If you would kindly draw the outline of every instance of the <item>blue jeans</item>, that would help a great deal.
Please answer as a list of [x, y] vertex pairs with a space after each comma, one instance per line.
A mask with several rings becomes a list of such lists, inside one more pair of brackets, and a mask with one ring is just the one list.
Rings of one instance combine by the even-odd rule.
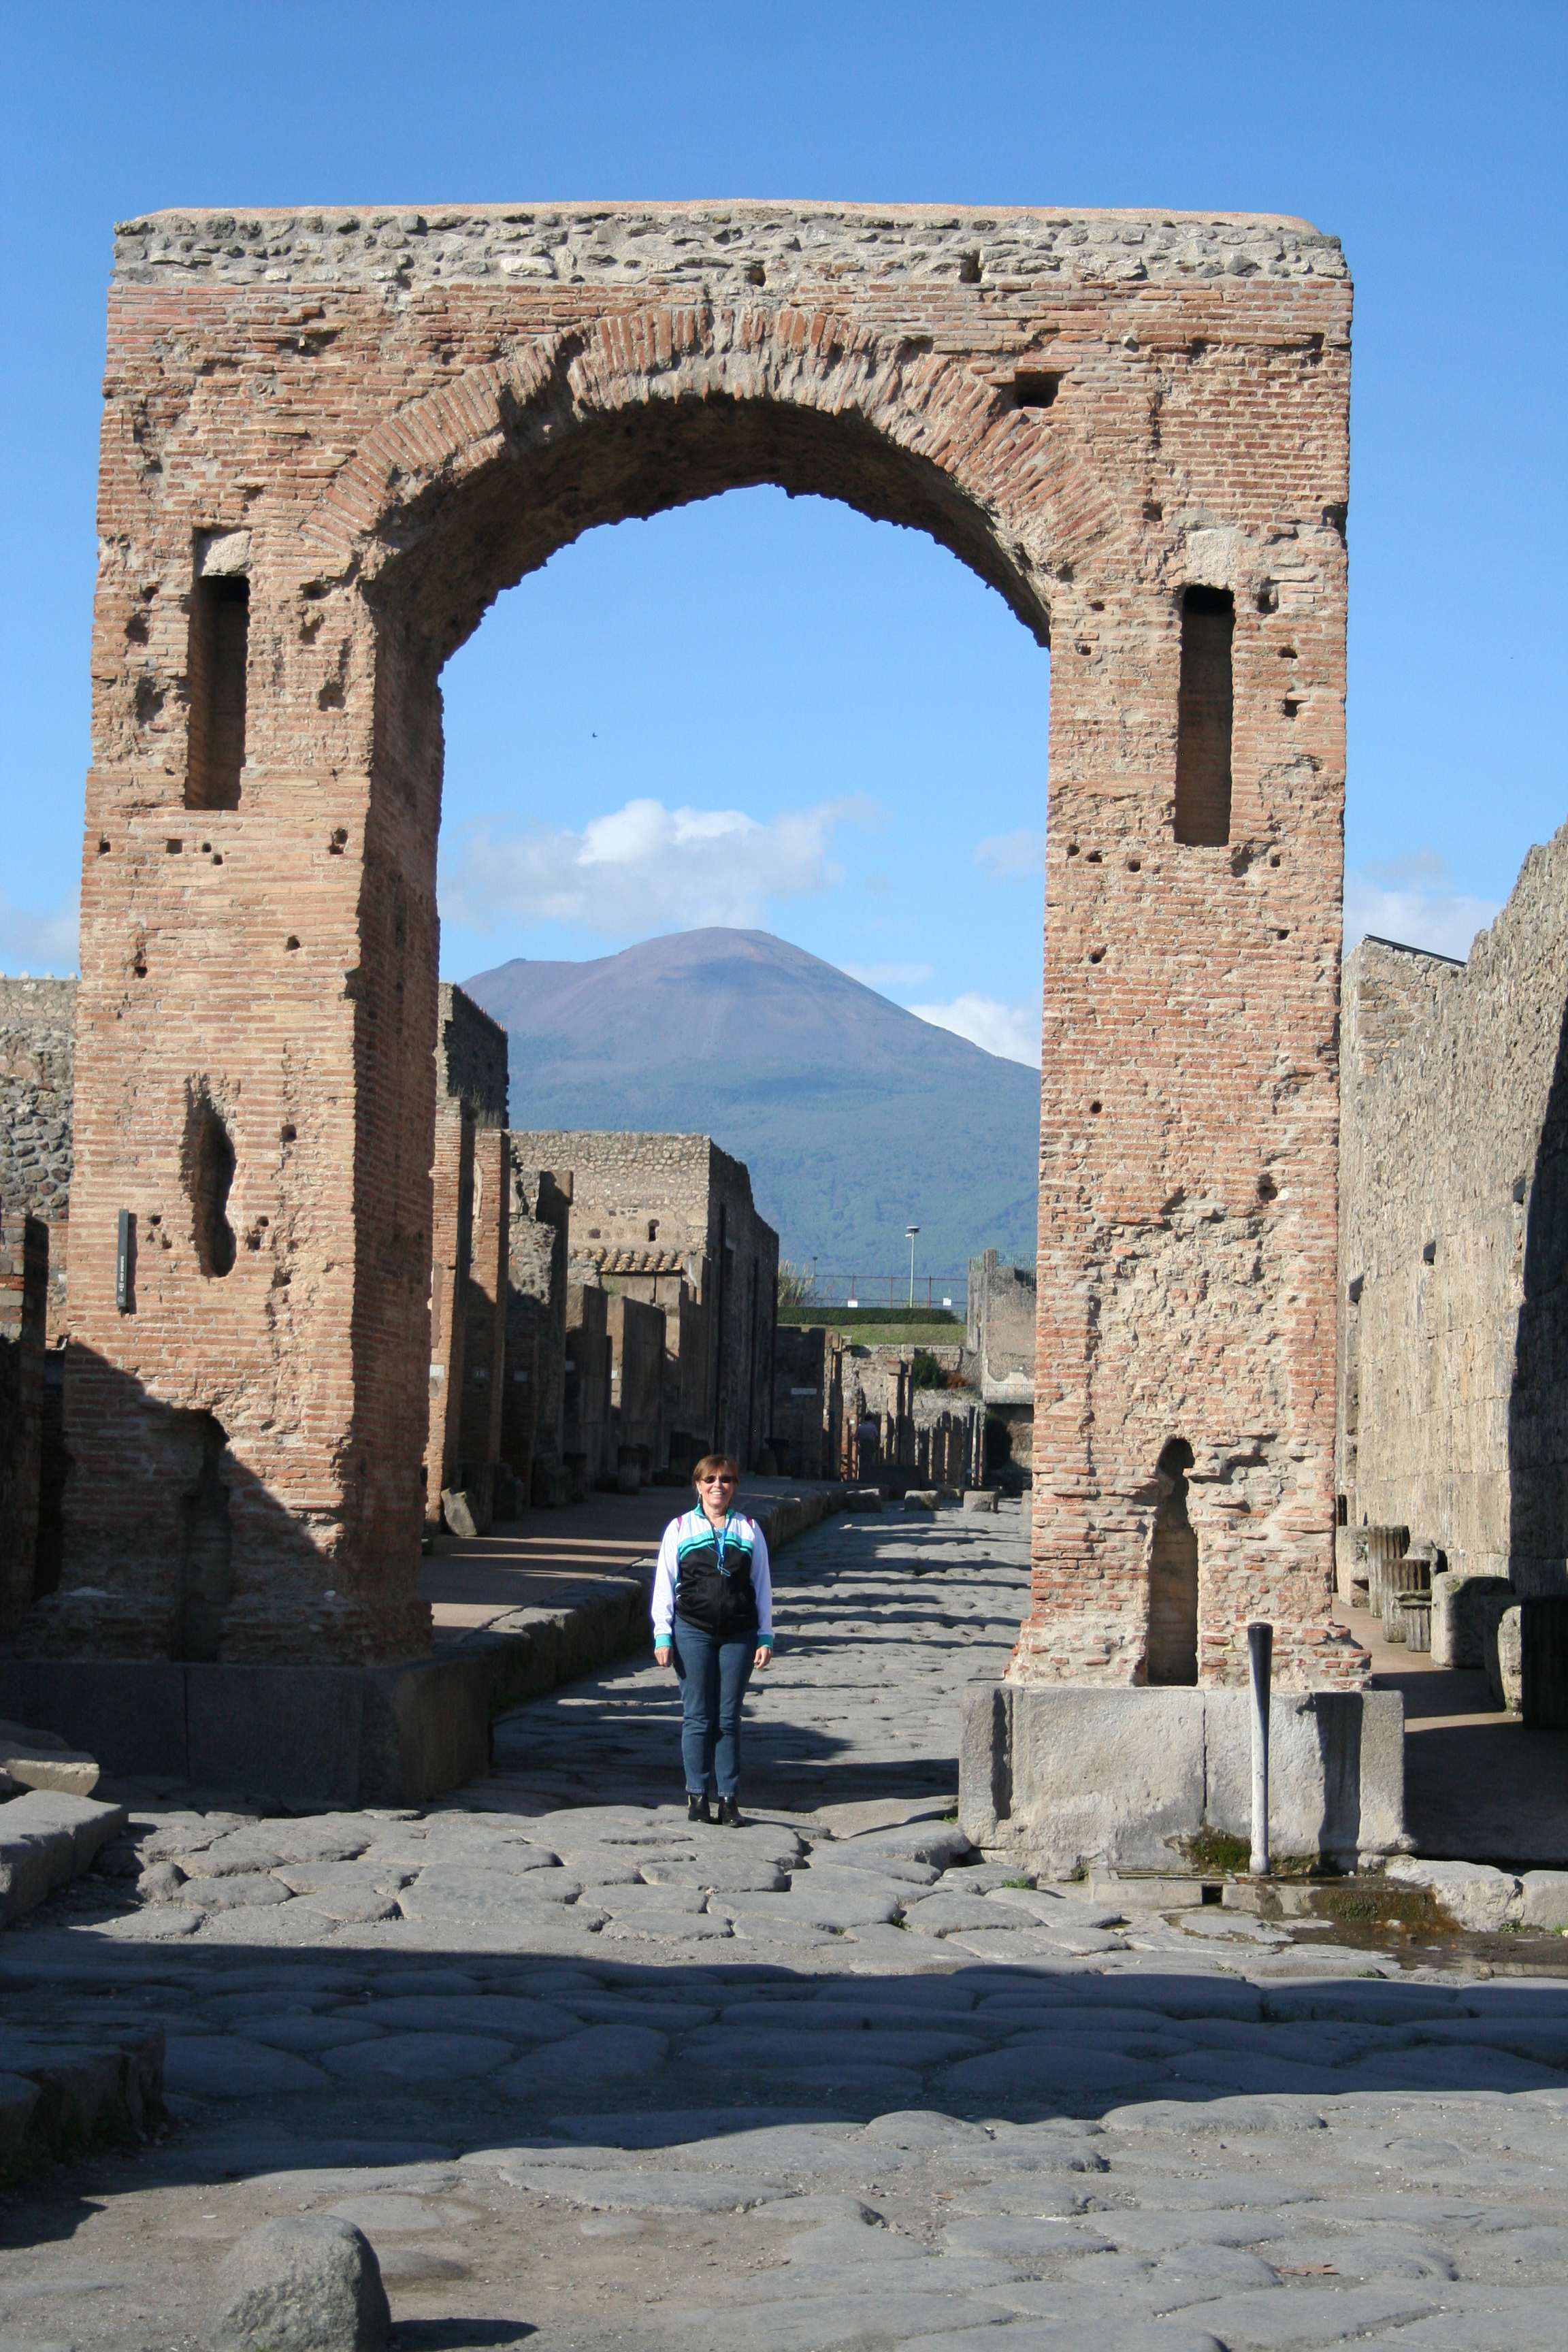
[[757, 1645], [755, 1634], [723, 1640], [676, 1618], [672, 1630], [676, 1670], [681, 1685], [683, 1717], [681, 1743], [687, 1791], [705, 1795], [715, 1784], [721, 1797], [738, 1797], [740, 1783], [740, 1728], [742, 1707]]

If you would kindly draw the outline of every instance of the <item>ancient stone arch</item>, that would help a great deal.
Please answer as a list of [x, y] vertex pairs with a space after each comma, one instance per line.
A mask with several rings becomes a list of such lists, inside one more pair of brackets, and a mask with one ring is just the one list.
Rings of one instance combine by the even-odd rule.
[[[177, 1649], [179, 1528], [195, 1458], [226, 1531], [221, 1658], [391, 1661], [429, 1645], [416, 1590], [426, 1377], [441, 667], [499, 592], [589, 526], [767, 480], [934, 534], [992, 583], [1052, 653], [1033, 1605], [1014, 1675], [1134, 1683], [1146, 1675], [1156, 1460], [1172, 1428], [1193, 1433], [1185, 1504], [1202, 1556], [1201, 1680], [1244, 1675], [1246, 1619], [1272, 1615], [1281, 1680], [1353, 1676], [1363, 1661], [1331, 1634], [1333, 1304], [1350, 286], [1336, 242], [1297, 222], [1219, 216], [692, 205], [159, 215], [121, 229], [110, 301], [78, 1047], [65, 1577], [27, 1632], [33, 1648], [150, 1656]], [[193, 1101], [218, 1118], [231, 1265], [200, 1252], [187, 1139]], [[1224, 793], [1181, 817], [1178, 751], [1191, 711], [1225, 741]], [[130, 1294], [115, 1294], [121, 1212], [135, 1244]]]

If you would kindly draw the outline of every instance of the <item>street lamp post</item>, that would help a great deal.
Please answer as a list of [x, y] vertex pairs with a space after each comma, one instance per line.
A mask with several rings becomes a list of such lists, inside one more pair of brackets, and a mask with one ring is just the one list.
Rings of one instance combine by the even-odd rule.
[[906, 1229], [906, 1237], [910, 1243], [910, 1275], [909, 1305], [911, 1309], [913, 1305], [914, 1276], [914, 1240], [921, 1229], [917, 1224], [910, 1224]]

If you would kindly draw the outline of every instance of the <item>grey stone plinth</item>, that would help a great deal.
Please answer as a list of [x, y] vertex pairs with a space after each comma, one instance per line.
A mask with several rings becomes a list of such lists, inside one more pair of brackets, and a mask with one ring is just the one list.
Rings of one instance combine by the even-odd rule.
[[[1184, 1842], [1205, 1830], [1240, 1838], [1250, 1832], [1249, 1694], [1242, 1690], [1107, 1689], [976, 1684], [965, 1694], [960, 1754], [960, 1826], [978, 1846], [1017, 1848], [1036, 1870], [1060, 1877], [1092, 1864], [1131, 1869], [1165, 1869]], [[1270, 1712], [1270, 1846], [1278, 1859], [1318, 1854], [1343, 1864], [1408, 1847], [1404, 1819], [1403, 1700], [1397, 1694], [1325, 1691], [1274, 1694]]]
[[1520, 1608], [1521, 1707], [1525, 1723], [1534, 1727], [1568, 1727], [1568, 1598], [1526, 1598]]
[[181, 1779], [300, 1805], [419, 1804], [488, 1770], [489, 1657], [483, 1654], [368, 1668], [173, 1663], [164, 1661], [0, 1661], [0, 1712], [45, 1724], [66, 1738], [89, 1746], [108, 1774]]

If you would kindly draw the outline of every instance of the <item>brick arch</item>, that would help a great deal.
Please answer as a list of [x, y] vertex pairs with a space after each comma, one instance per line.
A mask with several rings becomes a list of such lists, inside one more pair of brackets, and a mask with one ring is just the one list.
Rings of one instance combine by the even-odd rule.
[[327, 574], [356, 576], [364, 593], [428, 644], [438, 667], [471, 632], [495, 595], [589, 528], [761, 482], [838, 498], [870, 516], [925, 530], [995, 587], [1040, 644], [1049, 646], [1051, 573], [1064, 573], [1115, 526], [1114, 504], [1036, 411], [1010, 405], [1006, 387], [919, 340], [885, 334], [841, 312], [659, 306], [601, 320], [586, 331], [557, 334], [468, 373], [382, 423], [323, 494], [300, 537]]

